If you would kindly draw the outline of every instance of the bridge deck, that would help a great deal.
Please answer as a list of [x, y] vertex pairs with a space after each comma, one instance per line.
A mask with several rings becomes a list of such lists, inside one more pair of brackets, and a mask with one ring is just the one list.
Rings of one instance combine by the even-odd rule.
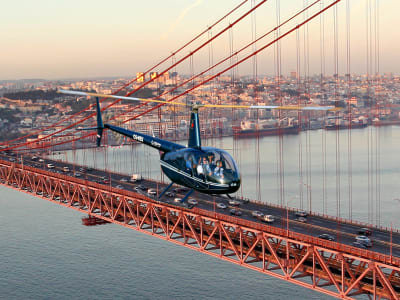
[[[97, 170], [86, 173], [86, 179], [77, 178], [55, 172], [66, 164], [54, 162], [55, 167], [52, 171], [2, 160], [0, 164], [0, 183], [37, 195], [45, 199], [121, 225], [153, 235], [270, 275], [323, 292], [336, 297], [348, 298], [356, 294], [374, 294], [390, 299], [400, 299], [400, 274], [399, 235], [397, 231], [393, 235], [392, 255], [388, 255], [387, 231], [375, 229], [373, 234], [374, 244], [371, 250], [355, 248], [346, 243], [353, 240], [358, 229], [362, 226], [350, 222], [342, 223], [338, 226], [334, 220], [312, 215], [306, 224], [293, 220], [294, 212], [288, 212], [289, 219], [282, 218], [271, 225], [259, 222], [251, 216], [252, 209], [265, 210], [278, 216], [283, 216], [282, 208], [267, 206], [254, 203], [242, 203], [241, 208], [244, 213], [241, 218], [231, 216], [222, 210], [215, 210], [214, 200], [227, 203], [227, 199], [196, 195], [199, 205], [191, 209], [176, 205], [168, 199], [156, 200], [135, 190], [135, 184], [120, 182], [121, 174], [110, 174], [112, 181], [107, 185], [94, 182], [104, 176], [104, 172]], [[315, 237], [321, 232], [330, 232], [340, 238], [339, 242], [328, 241]], [[161, 184], [151, 181], [146, 181], [139, 183], [149, 189]], [[114, 181], [122, 185], [118, 188], [112, 187]], [[71, 169], [79, 167], [70, 165]]]

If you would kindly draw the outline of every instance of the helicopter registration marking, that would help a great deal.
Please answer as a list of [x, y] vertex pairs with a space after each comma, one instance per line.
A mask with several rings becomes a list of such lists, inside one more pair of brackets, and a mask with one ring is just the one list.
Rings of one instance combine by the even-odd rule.
[[157, 142], [152, 140], [151, 142], [151, 146], [152, 145], [156, 147], [160, 148], [161, 144]]
[[133, 134], [132, 137], [133, 139], [139, 141], [139, 142], [143, 142], [143, 137], [135, 134]]

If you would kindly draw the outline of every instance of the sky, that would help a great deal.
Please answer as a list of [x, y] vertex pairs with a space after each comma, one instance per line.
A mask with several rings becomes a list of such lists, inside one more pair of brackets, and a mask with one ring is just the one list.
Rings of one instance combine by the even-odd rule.
[[[241, 2], [243, 0], [153, 0], [149, 1], [117, 0], [20, 0], [16, 1], [1, 1], [0, 6], [2, 13], [0, 20], [0, 80], [30, 78], [58, 79], [67, 78], [84, 78], [110, 76], [134, 76], [136, 72], [145, 70], [167, 56]], [[357, 73], [366, 73], [366, 4], [379, 2], [379, 71], [400, 74], [400, 40], [396, 28], [400, 23], [397, 15], [400, 10], [400, 0], [343, 0], [338, 11], [340, 47], [339, 52], [340, 65], [344, 73], [346, 60], [345, 51], [345, 13], [346, 1], [350, 1], [351, 11], [351, 71]], [[311, 3], [311, 0], [269, 0], [254, 16], [257, 33], [261, 33], [266, 26], [274, 27], [277, 17], [275, 9], [279, 3], [281, 20], [298, 10], [306, 3]], [[283, 73], [296, 69], [295, 34], [282, 43]], [[239, 47], [239, 42], [250, 38], [255, 33], [249, 16], [233, 34], [234, 48]], [[332, 10], [326, 14], [326, 61], [332, 60]], [[212, 49], [214, 61], [229, 54], [229, 37], [223, 37], [221, 41], [215, 42]], [[319, 53], [313, 52], [320, 48], [319, 35], [319, 24], [309, 28], [310, 36], [310, 57], [320, 57]], [[273, 73], [274, 62], [266, 58], [265, 62], [260, 58], [258, 65], [258, 73]], [[317, 72], [320, 67], [320, 59], [310, 59], [311, 71]], [[210, 54], [197, 58], [199, 70], [210, 58]], [[248, 9], [261, 0], [249, 0], [244, 7]], [[241, 74], [251, 73], [251, 67], [241, 69]], [[190, 67], [185, 67], [180, 72], [190, 72]], [[265, 54], [272, 59], [274, 51]], [[223, 24], [234, 20], [233, 16]], [[327, 61], [327, 73], [331, 69]], [[325, 5], [333, 0], [324, 0]], [[187, 48], [185, 54], [192, 50]], [[377, 64], [372, 69], [378, 69]]]

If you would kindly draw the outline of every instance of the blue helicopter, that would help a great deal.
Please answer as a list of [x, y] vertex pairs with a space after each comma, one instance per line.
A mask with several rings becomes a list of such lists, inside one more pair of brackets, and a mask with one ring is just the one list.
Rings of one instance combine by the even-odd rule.
[[224, 194], [228, 195], [235, 192], [240, 188], [241, 178], [236, 162], [229, 153], [221, 149], [210, 147], [202, 147], [198, 111], [200, 107], [217, 107], [257, 109], [263, 108], [270, 109], [311, 110], [335, 110], [334, 106], [319, 106], [315, 107], [307, 106], [302, 107], [294, 106], [273, 106], [275, 105], [261, 106], [223, 105], [192, 105], [190, 121], [188, 147], [141, 133], [109, 124], [103, 124], [100, 105], [99, 101], [99, 97], [122, 99], [128, 100], [163, 103], [177, 105], [187, 105], [183, 103], [119, 96], [67, 90], [58, 90], [59, 93], [83, 96], [89, 96], [96, 97], [97, 123], [97, 127], [89, 128], [84, 128], [81, 130], [97, 130], [97, 146], [100, 146], [103, 130], [106, 129], [116, 132], [160, 151], [160, 163], [163, 173], [172, 181], [162, 192], [159, 196], [160, 199], [171, 187], [175, 183], [191, 189], [180, 202], [184, 202], [195, 190], [202, 193], [211, 194]]

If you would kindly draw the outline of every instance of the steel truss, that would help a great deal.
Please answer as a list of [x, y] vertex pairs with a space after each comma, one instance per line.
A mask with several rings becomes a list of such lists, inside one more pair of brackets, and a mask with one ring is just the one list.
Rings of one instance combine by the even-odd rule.
[[47, 200], [126, 227], [175, 243], [283, 280], [342, 299], [368, 298], [373, 299], [400, 299], [400, 271], [398, 258], [394, 258], [368, 251], [363, 250], [357, 255], [352, 254], [353, 247], [322, 241], [316, 238], [245, 220], [199, 209], [188, 210], [152, 200], [139, 194], [42, 170], [0, 161], [0, 184], [38, 196]]

